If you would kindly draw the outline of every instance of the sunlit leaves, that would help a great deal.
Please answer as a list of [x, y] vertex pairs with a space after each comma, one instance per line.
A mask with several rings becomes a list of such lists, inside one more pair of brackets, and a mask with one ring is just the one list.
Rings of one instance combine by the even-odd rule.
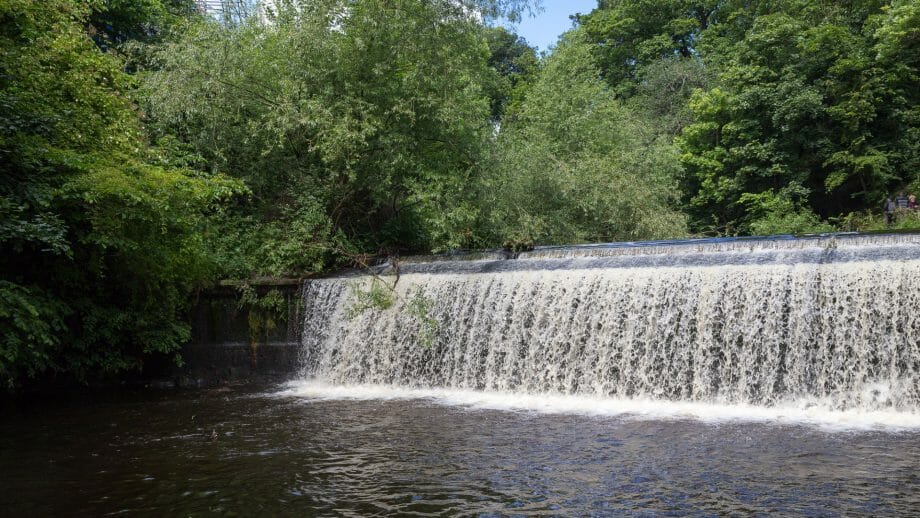
[[[684, 129], [680, 140], [685, 168], [684, 184], [697, 228], [722, 232], [752, 232], [768, 228], [758, 223], [766, 217], [775, 223], [781, 206], [797, 214], [809, 209], [826, 218], [877, 205], [886, 194], [917, 179], [918, 148], [906, 135], [917, 135], [917, 120], [909, 114], [918, 101], [916, 85], [898, 79], [916, 73], [916, 59], [895, 49], [911, 44], [910, 31], [893, 28], [904, 22], [910, 27], [911, 8], [899, 1], [887, 9], [878, 1], [839, 3], [790, 1], [774, 3], [757, 3], [756, 17], [727, 15], [731, 2], [720, 11], [727, 25], [710, 28], [717, 37], [707, 40], [705, 58], [719, 64], [719, 86], [696, 95], [690, 105], [697, 121]], [[771, 211], [755, 210], [751, 201], [794, 186], [797, 193], [795, 205], [773, 205]], [[792, 226], [799, 228], [813, 217], [809, 216]]]
[[[339, 2], [331, 0], [293, 5], [267, 24], [257, 19], [233, 28], [209, 22], [193, 26], [180, 41], [163, 47], [157, 59], [159, 70], [149, 75], [145, 84], [151, 117], [162, 133], [175, 133], [204, 157], [208, 166], [241, 177], [253, 190], [255, 200], [245, 224], [264, 225], [266, 240], [249, 266], [232, 274], [247, 275], [268, 265], [273, 274], [323, 266], [322, 244], [341, 234], [370, 250], [411, 250], [468, 246], [472, 241], [473, 204], [464, 188], [477, 173], [482, 150], [491, 132], [487, 86], [497, 79], [487, 60], [490, 56], [483, 26], [475, 16], [467, 16], [457, 3], [414, 0], [353, 2], [343, 11]], [[238, 255], [230, 261], [240, 268], [246, 261]], [[291, 253], [274, 253], [272, 247]]]

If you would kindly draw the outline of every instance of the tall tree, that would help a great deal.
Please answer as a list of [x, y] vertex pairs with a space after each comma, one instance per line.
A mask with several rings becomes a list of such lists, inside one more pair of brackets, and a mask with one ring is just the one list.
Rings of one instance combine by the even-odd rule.
[[509, 108], [513, 100], [523, 96], [522, 92], [532, 81], [535, 77], [540, 65], [536, 50], [527, 43], [525, 39], [503, 27], [485, 28], [490, 53], [488, 61], [489, 66], [497, 73], [493, 82], [486, 87], [489, 94], [492, 120], [498, 123]]
[[[907, 32], [892, 27], [911, 23], [911, 3], [897, 3], [889, 8], [876, 1], [826, 2], [777, 1], [743, 24], [747, 29], [718, 28], [710, 52], [720, 52], [719, 86], [697, 93], [691, 105], [698, 122], [685, 129], [680, 140], [686, 169], [684, 184], [696, 228], [732, 233], [754, 231], [766, 217], [782, 224], [779, 212], [792, 212], [797, 225], [787, 225], [792, 232], [824, 227], [813, 213], [824, 218], [878, 205], [886, 193], [905, 186], [917, 178], [917, 148], [909, 136], [916, 135], [917, 88], [897, 78], [917, 77], [916, 60], [911, 55], [917, 44]], [[887, 41], [887, 34], [899, 34]]]
[[[164, 134], [174, 134], [203, 156], [209, 169], [224, 170], [246, 181], [253, 189], [255, 206], [242, 210], [223, 233], [230, 271], [243, 277], [258, 271], [275, 273], [313, 271], [327, 264], [330, 249], [350, 247], [361, 251], [446, 249], [471, 243], [474, 207], [464, 188], [477, 174], [483, 145], [491, 132], [486, 85], [494, 76], [488, 65], [489, 52], [482, 25], [469, 2], [406, 0], [365, 0], [348, 2], [345, 10], [339, 0], [325, 0], [276, 6], [269, 21], [254, 18], [240, 26], [229, 27], [211, 23], [199, 23], [179, 42], [162, 47], [157, 71], [147, 76], [148, 112]], [[240, 251], [240, 242], [253, 244]]]
[[599, 0], [597, 9], [588, 14], [578, 16], [577, 20], [587, 38], [593, 45], [593, 51], [602, 73], [621, 95], [633, 95], [641, 78], [641, 68], [664, 58], [680, 58], [689, 59], [698, 55], [697, 47], [702, 33], [714, 23], [725, 0]]

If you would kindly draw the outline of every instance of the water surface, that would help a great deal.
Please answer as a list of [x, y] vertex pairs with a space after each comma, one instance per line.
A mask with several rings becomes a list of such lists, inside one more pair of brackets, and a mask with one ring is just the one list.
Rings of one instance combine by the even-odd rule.
[[155, 516], [388, 515], [405, 512], [423, 516], [535, 514], [556, 515], [711, 515], [715, 514], [908, 515], [920, 507], [920, 430], [827, 430], [815, 426], [729, 420], [706, 422], [676, 417], [663, 419], [486, 409], [422, 399], [341, 399], [291, 394], [290, 385], [199, 391], [166, 391], [61, 401], [4, 410], [0, 425], [0, 514], [13, 516], [125, 514]]

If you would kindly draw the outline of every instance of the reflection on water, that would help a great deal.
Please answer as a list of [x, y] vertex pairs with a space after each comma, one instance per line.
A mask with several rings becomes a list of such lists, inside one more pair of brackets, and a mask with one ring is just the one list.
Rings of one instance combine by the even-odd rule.
[[125, 513], [148, 515], [363, 515], [405, 513], [428, 515], [483, 514], [612, 515], [673, 515], [733, 513], [836, 515], [910, 514], [920, 507], [920, 431], [829, 432], [814, 427], [726, 421], [719, 424], [677, 419], [659, 420], [479, 409], [438, 404], [427, 400], [350, 400], [276, 396], [283, 386], [263, 389], [154, 393], [92, 401], [64, 402], [4, 410], [0, 423], [0, 515], [99, 515]]

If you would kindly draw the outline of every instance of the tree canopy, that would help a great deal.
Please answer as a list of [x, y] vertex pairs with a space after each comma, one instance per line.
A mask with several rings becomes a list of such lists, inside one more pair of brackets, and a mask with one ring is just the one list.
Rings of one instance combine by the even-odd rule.
[[253, 191], [254, 202], [228, 223], [233, 239], [264, 245], [244, 253], [255, 262], [233, 259], [241, 276], [267, 265], [275, 275], [286, 271], [322, 269], [330, 249], [343, 246], [369, 251], [451, 248], [469, 244], [471, 217], [463, 188], [477, 172], [481, 151], [491, 131], [486, 85], [498, 79], [488, 65], [489, 49], [478, 22], [455, 3], [412, 0], [357, 2], [343, 15], [336, 0], [278, 12], [269, 23], [255, 19], [234, 28], [206, 22], [191, 27], [180, 40], [163, 47], [157, 57], [157, 69], [146, 77], [145, 96], [152, 123], [164, 137], [175, 135], [202, 157], [204, 170], [224, 171], [245, 181]]
[[[915, 189], [918, 176], [917, 129], [917, 2], [906, 1], [856, 0], [844, 2], [791, 0], [747, 1], [722, 0], [704, 1], [612, 0], [599, 2], [598, 9], [579, 18], [604, 76], [624, 99], [637, 98], [646, 106], [660, 104], [665, 124], [677, 130], [675, 141], [682, 151], [681, 192], [692, 230], [723, 234], [827, 230], [850, 214], [879, 206], [886, 193], [901, 189]], [[682, 88], [673, 96], [678, 79]]]
[[676, 175], [679, 170], [676, 149], [653, 131], [616, 97], [613, 91], [601, 78], [581, 31], [574, 31], [561, 41], [528, 91], [515, 120], [509, 122], [495, 141], [490, 175], [483, 176], [483, 211], [496, 237], [522, 244], [654, 239], [680, 236], [686, 233], [685, 218], [670, 206], [677, 202]]

